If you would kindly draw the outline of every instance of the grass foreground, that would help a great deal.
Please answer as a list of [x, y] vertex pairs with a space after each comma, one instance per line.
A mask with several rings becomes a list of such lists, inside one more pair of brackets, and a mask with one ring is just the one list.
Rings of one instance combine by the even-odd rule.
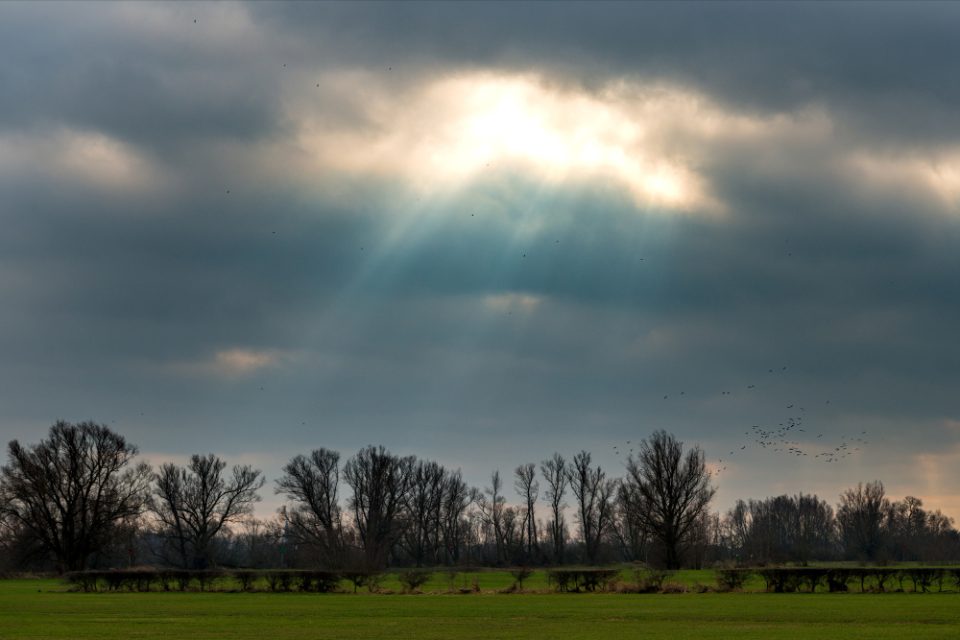
[[539, 638], [602, 639], [629, 637], [660, 638], [862, 638], [871, 640], [910, 637], [933, 638], [960, 638], [960, 610], [954, 593], [825, 594], [703, 593], [634, 595], [628, 594], [433, 594], [376, 596], [347, 594], [265, 593], [75, 593], [53, 580], [0, 580], [0, 639], [97, 638], [182, 638], [199, 639], [408, 638], [440, 639]]

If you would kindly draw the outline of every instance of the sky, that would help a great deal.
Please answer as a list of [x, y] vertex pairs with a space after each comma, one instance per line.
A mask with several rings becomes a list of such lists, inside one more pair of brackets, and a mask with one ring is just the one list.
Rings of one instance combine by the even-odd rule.
[[842, 489], [879, 478], [892, 497], [919, 496], [926, 506], [960, 518], [960, 92], [959, 4], [516, 3], [64, 3], [0, 3], [0, 437], [36, 443], [56, 419], [102, 421], [123, 434], [154, 464], [208, 451], [262, 469], [269, 480], [257, 513], [268, 517], [282, 502], [271, 488], [288, 458], [321, 446], [349, 455], [369, 443], [439, 461], [482, 488], [495, 467], [507, 476], [519, 464], [587, 449], [611, 475], [622, 476], [628, 450], [659, 428], [705, 450], [718, 492], [712, 508], [723, 512], [738, 498], [814, 492], [835, 505]]

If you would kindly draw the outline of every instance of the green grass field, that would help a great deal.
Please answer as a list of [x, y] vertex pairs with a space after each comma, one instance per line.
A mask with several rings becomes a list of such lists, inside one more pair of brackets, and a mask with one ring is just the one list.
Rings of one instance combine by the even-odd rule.
[[117, 639], [137, 638], [238, 639], [375, 638], [475, 639], [506, 638], [748, 638], [960, 638], [960, 597], [957, 593], [821, 594], [717, 593], [668, 595], [554, 594], [393, 595], [229, 593], [72, 593], [53, 580], [0, 580], [0, 639], [78, 638]]

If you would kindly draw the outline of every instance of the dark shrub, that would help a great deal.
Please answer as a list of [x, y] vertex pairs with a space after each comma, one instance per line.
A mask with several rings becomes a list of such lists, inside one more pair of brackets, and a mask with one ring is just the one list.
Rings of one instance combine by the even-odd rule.
[[557, 591], [562, 592], [574, 591], [578, 592], [582, 590], [595, 591], [599, 588], [605, 590], [615, 581], [620, 572], [615, 569], [587, 569], [553, 569], [548, 572], [548, 583], [555, 585]]
[[550, 584], [555, 585], [557, 592], [569, 592], [575, 585], [573, 571], [565, 569], [552, 569], [547, 572], [548, 582]]
[[67, 573], [65, 577], [68, 583], [74, 587], [86, 592], [92, 592], [97, 591], [100, 577], [100, 573], [93, 571], [79, 571]]
[[293, 576], [290, 571], [284, 570], [277, 570], [273, 571], [268, 571], [266, 575], [268, 586], [271, 592], [289, 592], [293, 583]]
[[219, 570], [214, 569], [210, 570], [196, 570], [192, 572], [198, 583], [200, 591], [206, 591], [208, 588], [213, 586], [217, 580], [223, 576], [223, 572]]
[[411, 593], [418, 589], [431, 578], [432, 572], [422, 569], [410, 569], [398, 573], [398, 579], [403, 586], [406, 592]]
[[533, 574], [533, 570], [527, 567], [521, 567], [510, 570], [510, 574], [514, 579], [517, 589], [522, 590], [523, 586], [523, 582]]
[[747, 580], [753, 573], [748, 569], [732, 568], [722, 568], [717, 570], [716, 575], [717, 584], [720, 589], [729, 591], [742, 589]]
[[450, 591], [454, 591], [456, 587], [456, 579], [460, 572], [455, 568], [449, 568], [444, 572], [447, 577], [449, 589]]
[[[373, 592], [379, 584], [380, 578], [380, 573], [373, 571], [356, 570], [345, 572], [341, 575], [353, 585], [353, 592], [356, 593], [359, 587], [367, 586], [369, 591]], [[369, 589], [371, 584], [375, 585], [375, 589]]]
[[328, 571], [317, 570], [312, 573], [313, 586], [315, 591], [319, 593], [329, 593], [335, 591], [339, 585], [341, 577], [336, 573]]
[[637, 585], [638, 592], [643, 593], [653, 593], [661, 591], [666, 580], [673, 575], [673, 572], [661, 569], [650, 569], [640, 568], [634, 570], [634, 578]]
[[239, 569], [232, 572], [232, 575], [239, 585], [241, 591], [253, 591], [253, 586], [260, 574], [256, 571], [247, 569]]
[[798, 590], [799, 582], [798, 576], [795, 571], [785, 568], [764, 568], [757, 572], [764, 579], [767, 591], [778, 593], [796, 592]]
[[850, 570], [842, 568], [835, 568], [827, 571], [826, 576], [826, 582], [828, 590], [832, 593], [848, 591], [848, 583], [853, 575]]
[[579, 572], [580, 583], [586, 591], [608, 590], [611, 584], [616, 580], [619, 575], [619, 570], [615, 569], [586, 569]]

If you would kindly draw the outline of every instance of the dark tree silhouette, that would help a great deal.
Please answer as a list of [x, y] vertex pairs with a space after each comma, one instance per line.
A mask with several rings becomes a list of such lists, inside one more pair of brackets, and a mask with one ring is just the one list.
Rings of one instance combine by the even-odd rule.
[[842, 493], [837, 511], [837, 518], [842, 542], [849, 557], [868, 560], [877, 560], [884, 546], [884, 533], [885, 517], [890, 508], [882, 482], [876, 481], [865, 484], [859, 483], [856, 488], [848, 489]]
[[491, 486], [485, 488], [483, 493], [477, 495], [477, 505], [480, 510], [481, 518], [485, 525], [492, 530], [494, 536], [495, 550], [495, 560], [498, 565], [505, 560], [506, 553], [505, 546], [506, 541], [505, 520], [506, 502], [502, 492], [502, 480], [498, 469], [491, 473]]
[[940, 561], [948, 558], [943, 552], [950, 547], [948, 541], [952, 530], [952, 520], [938, 511], [930, 512], [924, 509], [922, 499], [907, 495], [903, 500], [890, 503], [885, 518], [885, 537], [892, 559], [900, 561]]
[[711, 486], [702, 450], [695, 446], [683, 455], [683, 444], [670, 434], [661, 430], [655, 432], [649, 439], [641, 442], [638, 457], [630, 456], [627, 463], [628, 481], [637, 495], [637, 503], [645, 507], [636, 515], [653, 538], [662, 544], [665, 564], [668, 569], [679, 569], [685, 551], [715, 492]]
[[50, 554], [61, 571], [84, 569], [92, 555], [106, 548], [117, 527], [137, 518], [142, 512], [148, 493], [150, 469], [146, 464], [130, 465], [138, 449], [105, 426], [92, 422], [75, 424], [59, 421], [50, 428], [48, 438], [35, 445], [25, 446], [14, 440], [8, 445], [8, 463], [0, 471], [0, 517], [19, 532], [32, 538], [44, 552]]
[[828, 559], [836, 553], [836, 526], [832, 508], [824, 501], [813, 495], [799, 494], [795, 496], [782, 495], [761, 500], [740, 501], [728, 512], [725, 523], [734, 551], [739, 559], [754, 562], [806, 562], [813, 559]]
[[342, 515], [339, 503], [339, 453], [322, 448], [311, 452], [309, 457], [301, 455], [296, 456], [283, 468], [284, 474], [277, 482], [276, 493], [283, 494], [294, 503], [292, 509], [285, 512], [288, 531], [297, 541], [310, 545], [317, 549], [321, 563], [329, 567], [340, 566], [344, 556]]
[[[29, 447], [12, 440], [7, 465], [0, 469], [0, 570], [49, 569], [54, 563], [61, 571], [138, 563], [138, 554], [145, 562], [199, 568], [218, 563], [235, 567], [323, 568], [316, 574], [345, 571], [373, 590], [382, 567], [479, 562], [485, 564], [528, 566], [548, 562], [563, 564], [567, 537], [564, 497], [571, 490], [576, 499], [570, 506], [579, 528], [576, 562], [645, 560], [672, 568], [729, 560], [753, 563], [804, 562], [846, 557], [877, 561], [955, 561], [960, 555], [960, 533], [944, 513], [926, 510], [918, 497], [889, 501], [880, 482], [863, 483], [842, 493], [836, 513], [823, 499], [805, 493], [738, 501], [723, 520], [707, 511], [713, 492], [700, 448], [688, 449], [664, 431], [654, 433], [627, 462], [627, 478], [613, 480], [582, 451], [568, 461], [558, 454], [540, 464], [541, 479], [532, 463], [514, 468], [513, 481], [521, 502], [507, 505], [503, 477], [495, 470], [484, 494], [468, 486], [459, 470], [451, 473], [438, 463], [393, 455], [382, 447], [366, 447], [341, 466], [338, 452], [322, 449], [291, 458], [275, 486], [288, 499], [279, 516], [258, 521], [250, 513], [264, 478], [247, 465], [230, 468], [215, 455], [193, 456], [186, 466], [165, 464], [153, 475], [148, 465], [132, 462], [137, 449], [103, 425], [56, 423], [45, 440]], [[548, 523], [537, 522], [535, 508], [538, 498], [550, 505]], [[340, 480], [354, 491], [341, 508]], [[931, 578], [910, 574], [925, 590]], [[291, 581], [291, 573], [271, 572], [275, 579]]]
[[615, 493], [617, 484], [614, 480], [607, 479], [606, 474], [599, 465], [591, 468], [591, 453], [582, 451], [574, 456], [571, 466], [568, 470], [568, 480], [572, 491], [577, 499], [577, 514], [587, 561], [594, 564], [597, 560], [601, 541], [612, 523], [613, 511], [612, 499]]
[[613, 523], [614, 532], [624, 559], [633, 562], [647, 560], [648, 535], [640, 515], [645, 508], [642, 502], [642, 498], [629, 482], [622, 482], [618, 484], [615, 502], [616, 511]]
[[535, 507], [536, 502], [539, 496], [539, 484], [535, 479], [535, 466], [532, 462], [518, 466], [515, 470], [515, 489], [524, 499], [523, 523], [525, 547], [525, 555], [528, 562], [534, 558], [538, 541]]
[[564, 514], [565, 504], [564, 499], [568, 485], [567, 464], [564, 458], [557, 452], [551, 458], [543, 461], [540, 466], [541, 472], [547, 484], [545, 498], [550, 504], [552, 517], [548, 524], [549, 533], [552, 544], [553, 561], [558, 564], [563, 564], [567, 531]]
[[422, 461], [414, 463], [408, 507], [409, 520], [404, 537], [407, 549], [416, 566], [421, 567], [426, 563], [435, 565], [439, 558], [441, 511], [446, 470], [436, 462]]
[[444, 481], [441, 508], [441, 530], [443, 538], [443, 543], [447, 561], [454, 564], [460, 561], [460, 551], [465, 541], [466, 533], [469, 526], [464, 517], [471, 503], [475, 501], [477, 493], [476, 489], [468, 487], [467, 483], [463, 480], [461, 470], [454, 472], [448, 473]]
[[251, 513], [253, 504], [260, 499], [257, 492], [265, 482], [260, 472], [247, 465], [234, 465], [229, 477], [224, 477], [225, 462], [213, 454], [203, 456], [194, 454], [186, 468], [170, 463], [164, 464], [155, 476], [155, 488], [150, 507], [155, 514], [160, 525], [160, 535], [173, 544], [183, 568], [207, 569], [212, 559], [212, 541], [226, 527]]
[[350, 505], [368, 569], [379, 569], [385, 566], [389, 555], [403, 533], [407, 512], [406, 508], [411, 486], [414, 457], [397, 457], [382, 447], [368, 446], [360, 451], [344, 465], [344, 478], [353, 491]]

